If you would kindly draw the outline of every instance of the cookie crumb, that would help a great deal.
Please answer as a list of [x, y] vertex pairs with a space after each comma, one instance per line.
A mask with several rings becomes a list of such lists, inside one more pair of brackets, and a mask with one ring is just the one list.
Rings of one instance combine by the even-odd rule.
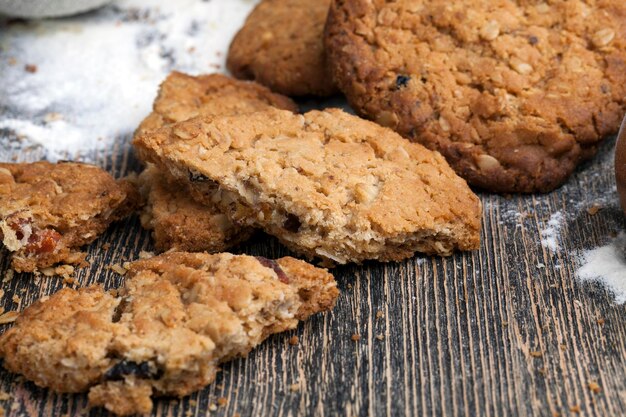
[[602, 326], [603, 325], [605, 324], [605, 319], [600, 317], [601, 318], [597, 318], [596, 323], [597, 321], [597, 324]]
[[39, 271], [42, 274], [47, 277], [51, 277], [55, 275], [55, 268], [53, 267], [47, 267], [45, 268], [40, 268]]
[[124, 267], [118, 264], [114, 264], [109, 266], [109, 269], [116, 273], [120, 275], [125, 275], [127, 271]]
[[107, 251], [111, 248], [111, 244], [107, 242], [102, 245], [103, 250], [107, 250]]
[[211, 403], [208, 408], [209, 408], [210, 411], [215, 411], [217, 410], [217, 406], [213, 403]]
[[298, 383], [294, 383], [289, 386], [290, 391], [295, 392], [299, 391], [300, 389], [300, 387]]
[[146, 259], [151, 258], [155, 256], [155, 253], [153, 252], [147, 251], [143, 251], [143, 250], [139, 252], [139, 255], [138, 255], [140, 259]]
[[9, 311], [0, 315], [0, 324], [6, 324], [11, 323], [15, 321], [19, 315], [19, 312], [15, 311]]
[[543, 356], [541, 351], [530, 351], [529, 353], [531, 357], [537, 358], [541, 358]]
[[217, 404], [221, 407], [226, 406], [228, 404], [228, 400], [224, 397], [221, 397], [217, 399]]
[[384, 317], [384, 315], [383, 311], [379, 310], [376, 314], [376, 318], [379, 319]]
[[63, 278], [63, 283], [68, 286], [79, 286], [79, 281], [75, 278], [68, 275], [65, 275]]
[[572, 405], [574, 406], [570, 406], [569, 409], [570, 411], [577, 414], [581, 412], [581, 409], [579, 405]]
[[588, 213], [588, 214], [592, 216], [596, 215], [599, 211], [601, 208], [601, 206], [597, 204], [595, 204], [586, 209]]
[[38, 69], [37, 65], [31, 64], [27, 64], [24, 66], [24, 70], [29, 73], [35, 73], [39, 70]]
[[6, 283], [12, 280], [14, 276], [14, 271], [13, 269], [9, 269], [6, 273], [4, 279], [3, 278], [3, 283]]
[[22, 299], [17, 295], [13, 295], [12, 300], [13, 302], [17, 304], [21, 303]]
[[588, 387], [590, 391], [591, 391], [595, 394], [598, 394], [602, 392], [602, 390], [601, 386], [594, 381], [589, 381], [588, 383]]
[[384, 335], [382, 334], [380, 334], [376, 336], [376, 340], [377, 339], [381, 341], [384, 340]]
[[356, 333], [352, 335], [351, 338], [352, 341], [359, 341], [361, 338], [362, 337], [358, 334]]
[[288, 341], [288, 343], [292, 346], [298, 345], [299, 341], [299, 337], [297, 336], [292, 336]]

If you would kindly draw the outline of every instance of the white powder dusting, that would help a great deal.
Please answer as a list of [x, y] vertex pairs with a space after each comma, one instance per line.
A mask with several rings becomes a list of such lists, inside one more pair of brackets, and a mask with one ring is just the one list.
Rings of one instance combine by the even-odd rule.
[[560, 250], [559, 242], [561, 225], [563, 220], [563, 216], [560, 211], [552, 214], [548, 222], [547, 223], [547, 227], [541, 231], [541, 245], [545, 248], [550, 250], [554, 252]]
[[[9, 134], [43, 146], [49, 159], [53, 160], [64, 156], [65, 151], [70, 151], [72, 156], [111, 145], [118, 138], [128, 136], [149, 112], [159, 84], [170, 71], [175, 69], [193, 74], [223, 72], [228, 44], [256, 2], [249, 0], [177, 0], [122, 0], [98, 11], [77, 17], [10, 25], [0, 29], [0, 71], [2, 78], [0, 85], [0, 130], [5, 129]], [[25, 71], [25, 65], [36, 65], [36, 72]]]
[[598, 281], [604, 285], [614, 293], [616, 303], [622, 304], [626, 302], [626, 258], [624, 254], [626, 246], [626, 233], [622, 232], [619, 236], [607, 245], [584, 252], [581, 258], [581, 264], [576, 274], [579, 279], [583, 281]]

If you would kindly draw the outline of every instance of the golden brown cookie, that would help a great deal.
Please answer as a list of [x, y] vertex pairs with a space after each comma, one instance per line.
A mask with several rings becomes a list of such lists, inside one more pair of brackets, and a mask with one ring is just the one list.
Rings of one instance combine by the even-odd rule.
[[60, 263], [76, 264], [84, 261], [85, 254], [77, 251], [80, 247], [94, 241], [112, 222], [123, 218], [132, 213], [138, 203], [138, 193], [132, 184], [125, 180], [116, 181], [107, 173], [98, 167], [81, 163], [65, 162], [54, 164], [44, 161], [33, 163], [0, 163], [0, 237], [5, 248], [12, 252], [12, 267], [19, 272], [31, 272]]
[[299, 111], [297, 105], [289, 98], [272, 92], [258, 83], [238, 80], [219, 74], [213, 74], [194, 76], [174, 71], [168, 75], [161, 85], [153, 106], [153, 112], [142, 122], [137, 130], [136, 134], [160, 128], [165, 125], [182, 121], [201, 115], [235, 114], [248, 113], [265, 109], [271, 106], [295, 112]]
[[244, 356], [271, 334], [295, 328], [299, 320], [306, 320], [311, 314], [332, 309], [338, 294], [334, 278], [328, 272], [292, 258], [273, 260], [224, 253], [214, 255], [174, 252], [160, 256], [131, 263], [124, 286], [114, 295], [97, 286], [77, 290], [63, 289], [44, 301], [38, 301], [21, 314], [13, 327], [0, 336], [0, 354], [7, 369], [23, 375], [37, 384], [61, 392], [89, 392], [90, 406], [102, 406], [119, 415], [151, 412], [153, 396], [185, 396], [213, 382], [220, 363], [238, 356]]
[[237, 226], [214, 205], [200, 203], [191, 198], [186, 185], [178, 183], [168, 174], [160, 170], [154, 164], [149, 164], [139, 177], [139, 188], [146, 201], [141, 216], [141, 223], [144, 228], [152, 231], [156, 249], [161, 252], [173, 249], [181, 251], [196, 252], [221, 252], [248, 239], [253, 234], [253, 229]]
[[[143, 227], [153, 231], [153, 236], [157, 250], [162, 251], [173, 249], [187, 251], [223, 251], [249, 238], [253, 232], [251, 228], [236, 226], [210, 202], [200, 204], [191, 198], [184, 184], [176, 183], [172, 177], [165, 172], [161, 172], [154, 166], [150, 166], [140, 176], [141, 188], [145, 203], [141, 219]], [[249, 113], [274, 107], [297, 112], [297, 105], [287, 97], [273, 93], [269, 89], [253, 82], [235, 80], [227, 76], [216, 74], [192, 76], [178, 72], [172, 72], [161, 85], [151, 113], [138, 128], [136, 134], [148, 132], [173, 123], [186, 120], [199, 115], [224, 115]]]
[[396, 130], [404, 136], [441, 152], [459, 174], [473, 184], [492, 191], [507, 192], [550, 191], [564, 182], [580, 161], [593, 155], [601, 138], [617, 131], [626, 106], [626, 2], [619, 0], [588, 2], [580, 0], [529, 1], [513, 0], [432, 0], [404, 0], [389, 2], [378, 0], [338, 0], [332, 5], [326, 29], [325, 42], [333, 77], [358, 113]]
[[277, 237], [289, 248], [309, 257], [319, 257], [339, 263], [360, 262], [370, 259], [385, 261], [404, 259], [417, 251], [433, 254], [449, 255], [454, 249], [470, 250], [479, 248], [481, 208], [479, 199], [439, 154], [404, 139], [389, 129], [337, 110], [314, 111], [301, 115], [273, 109], [243, 116], [197, 118], [136, 138], [135, 147], [143, 157], [161, 165], [180, 181], [189, 181], [196, 198], [213, 202], [236, 223], [256, 226]]
[[262, 0], [255, 8], [231, 43], [227, 60], [227, 67], [237, 78], [254, 80], [280, 93], [295, 96], [313, 95], [326, 97], [337, 91], [327, 71], [323, 43], [323, 31], [331, 0]]

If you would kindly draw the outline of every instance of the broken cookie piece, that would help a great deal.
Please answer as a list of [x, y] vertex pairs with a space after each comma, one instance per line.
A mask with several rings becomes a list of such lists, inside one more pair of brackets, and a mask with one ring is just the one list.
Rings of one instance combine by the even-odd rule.
[[149, 164], [139, 177], [139, 189], [145, 200], [145, 204], [141, 216], [141, 223], [144, 228], [152, 231], [155, 246], [158, 251], [175, 250], [193, 252], [221, 252], [248, 239], [253, 234], [253, 229], [236, 225], [214, 205], [201, 204], [190, 197], [185, 185], [178, 183], [165, 172], [160, 170], [154, 164]]
[[65, 162], [56, 164], [42, 161], [33, 163], [0, 163], [0, 238], [5, 248], [12, 252], [12, 268], [19, 272], [31, 272], [60, 263], [77, 264], [83, 262], [85, 254], [76, 251], [82, 246], [92, 242], [114, 221], [124, 218], [134, 210], [138, 202], [138, 192], [128, 180], [117, 181], [100, 168], [82, 163]]
[[282, 258], [275, 261], [243, 255], [172, 252], [160, 256], [131, 263], [125, 284], [115, 296], [96, 286], [76, 290], [63, 289], [44, 301], [38, 301], [23, 312], [13, 327], [0, 336], [0, 354], [7, 369], [23, 375], [37, 384], [61, 392], [76, 392], [89, 391], [90, 406], [102, 406], [119, 415], [150, 412], [152, 408], [151, 395], [185, 396], [214, 381], [219, 363], [247, 353], [271, 334], [295, 328], [299, 320], [306, 320], [311, 314], [332, 309], [338, 294], [333, 276], [326, 271], [292, 258]]
[[418, 144], [410, 143], [391, 130], [336, 109], [313, 111], [300, 115], [275, 109], [242, 116], [200, 117], [137, 137], [133, 143], [142, 157], [162, 165], [180, 181], [187, 181], [197, 199], [215, 204], [236, 223], [260, 227], [278, 238], [291, 249], [309, 257], [319, 257], [339, 263], [360, 262], [370, 259], [385, 261], [398, 260], [412, 256], [416, 251], [449, 256], [455, 249], [468, 250], [478, 249], [480, 241], [481, 206], [478, 198], [461, 178], [456, 175], [439, 153], [433, 152]]
[[[151, 164], [140, 176], [141, 189], [145, 203], [142, 215], [142, 227], [151, 230], [157, 250], [164, 251], [172, 249], [187, 251], [201, 251], [216, 252], [225, 250], [248, 239], [253, 234], [253, 228], [237, 226], [211, 202], [207, 200], [202, 204], [191, 198], [185, 184], [177, 181], [165, 171]], [[211, 116], [241, 114], [249, 113], [274, 107], [296, 112], [298, 109], [295, 103], [287, 97], [274, 93], [257, 83], [237, 80], [218, 74], [192, 76], [178, 72], [172, 72], [161, 85], [153, 107], [153, 112], [145, 119], [137, 130], [137, 135], [200, 115]], [[189, 181], [203, 181], [202, 177], [190, 174]]]
[[193, 76], [174, 71], [164, 80], [159, 89], [158, 95], [153, 105], [153, 112], [144, 119], [136, 131], [136, 135], [174, 123], [183, 121], [200, 115], [243, 114], [274, 107], [295, 112], [299, 111], [297, 105], [288, 97], [274, 93], [267, 88], [254, 82], [237, 80], [221, 74], [212, 74]]

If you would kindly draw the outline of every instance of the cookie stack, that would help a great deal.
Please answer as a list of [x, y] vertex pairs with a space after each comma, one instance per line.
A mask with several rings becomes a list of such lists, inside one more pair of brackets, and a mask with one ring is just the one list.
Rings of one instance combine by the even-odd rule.
[[[116, 182], [94, 168], [76, 164], [2, 165], [0, 169], [0, 226], [5, 247], [13, 252], [13, 266], [22, 272], [78, 260], [71, 251], [96, 238], [108, 224], [141, 206], [141, 224], [152, 233], [156, 250], [165, 254], [130, 264], [124, 287], [111, 294], [99, 287], [62, 291], [26, 309], [13, 328], [0, 337], [0, 353], [8, 370], [20, 372], [40, 385], [66, 392], [89, 391], [90, 402], [122, 415], [152, 410], [151, 395], [186, 395], [213, 381], [219, 363], [247, 353], [270, 334], [290, 329], [311, 314], [332, 309], [338, 294], [332, 274], [294, 258], [270, 259], [220, 253], [248, 239], [258, 229], [274, 236], [297, 255], [329, 265], [406, 259], [417, 253], [448, 256], [456, 250], [474, 250], [480, 246], [481, 204], [468, 184], [496, 192], [548, 192], [563, 183], [579, 163], [594, 154], [601, 139], [616, 131], [626, 106], [626, 2], [607, 0], [590, 5], [579, 0], [555, 0], [550, 2], [500, 1], [262, 0], [231, 44], [226, 66], [237, 79], [218, 74], [194, 76], [173, 72], [162, 84], [152, 112], [138, 127], [132, 144], [146, 166], [136, 182], [138, 193], [128, 181]], [[359, 117], [334, 108], [299, 114], [297, 105], [287, 96], [328, 96], [342, 91]], [[84, 200], [72, 212], [63, 202]], [[74, 170], [69, 180], [56, 172]]]
[[294, 0], [264, 0], [256, 8], [232, 43], [227, 64], [232, 73], [239, 78], [252, 79], [288, 95], [323, 95], [337, 86], [345, 95], [353, 109], [361, 116], [393, 129], [404, 137], [441, 153], [459, 175], [475, 186], [494, 192], [548, 192], [562, 184], [580, 162], [594, 155], [601, 140], [617, 131], [626, 107], [626, 3], [620, 0], [606, 0], [591, 5], [581, 0], [555, 0], [551, 2], [410, 0], [389, 2], [374, 0], [346, 0], [309, 2]]
[[[155, 105], [155, 111], [141, 126], [133, 142], [139, 157], [155, 165], [141, 175], [147, 194], [143, 225], [153, 229], [157, 247], [161, 249], [179, 249], [197, 240], [196, 251], [223, 249], [248, 237], [252, 228], [257, 228], [275, 236], [290, 249], [310, 259], [317, 258], [340, 264], [374, 259], [383, 261], [402, 260], [418, 251], [430, 254], [450, 255], [454, 249], [469, 250], [478, 248], [480, 229], [480, 202], [463, 180], [454, 173], [442, 157], [418, 144], [410, 143], [391, 130], [336, 109], [295, 114], [291, 102], [254, 83], [227, 79], [218, 75], [195, 77], [173, 74], [163, 83]], [[190, 102], [198, 106], [183, 108], [172, 87], [183, 77], [187, 82], [205, 85], [220, 79], [220, 91], [203, 88], [187, 92]], [[156, 130], [146, 129], [155, 120], [174, 121], [182, 115], [197, 117]], [[203, 211], [207, 220], [190, 231], [188, 218], [197, 218], [191, 210]], [[163, 187], [148, 178], [154, 171], [177, 186]], [[274, 101], [250, 96], [251, 91], [260, 92]], [[204, 233], [203, 239], [195, 239], [196, 233]]]

